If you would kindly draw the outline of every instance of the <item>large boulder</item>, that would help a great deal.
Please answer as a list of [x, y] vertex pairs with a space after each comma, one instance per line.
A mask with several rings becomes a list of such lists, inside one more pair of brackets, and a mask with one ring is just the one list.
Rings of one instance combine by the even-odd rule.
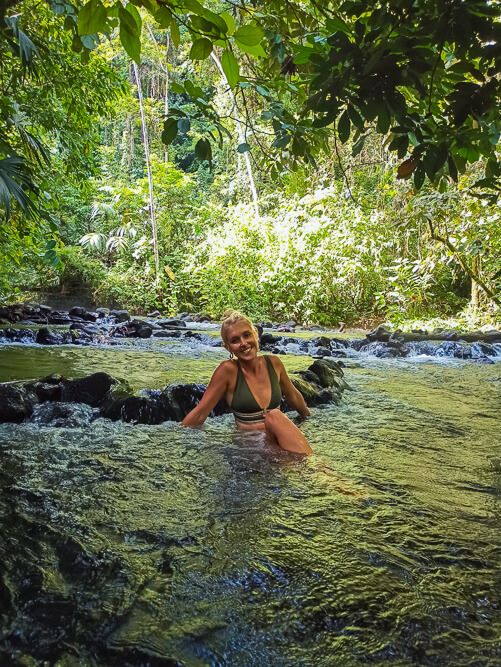
[[300, 371], [292, 377], [292, 382], [303, 396], [307, 405], [311, 407], [324, 404], [333, 403], [339, 403], [341, 399], [343, 391], [350, 388], [344, 379], [343, 375], [342, 362], [331, 359], [317, 359], [304, 371]]
[[106, 399], [111, 388], [117, 381], [113, 377], [106, 373], [102, 372], [98, 372], [80, 379], [75, 379], [63, 380], [61, 384], [62, 389], [61, 394], [61, 401], [66, 402], [85, 403], [93, 407], [101, 405]]
[[34, 405], [39, 401], [36, 395], [23, 386], [9, 383], [0, 384], [0, 423], [10, 422], [13, 423], [20, 423], [32, 413]]

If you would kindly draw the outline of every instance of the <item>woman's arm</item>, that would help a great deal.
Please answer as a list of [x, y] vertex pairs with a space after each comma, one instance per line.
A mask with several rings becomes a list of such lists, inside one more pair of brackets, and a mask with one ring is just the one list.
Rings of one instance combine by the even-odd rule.
[[227, 365], [228, 362], [223, 362], [214, 372], [207, 388], [203, 395], [201, 400], [198, 405], [185, 416], [180, 425], [186, 427], [194, 427], [202, 425], [210, 413], [217, 404], [221, 398], [225, 396], [227, 389], [229, 378], [229, 369]]
[[292, 383], [282, 362], [278, 357], [273, 356], [272, 361], [279, 378], [280, 386], [283, 394], [291, 408], [295, 409], [301, 417], [306, 417], [311, 415], [310, 411], [302, 395]]

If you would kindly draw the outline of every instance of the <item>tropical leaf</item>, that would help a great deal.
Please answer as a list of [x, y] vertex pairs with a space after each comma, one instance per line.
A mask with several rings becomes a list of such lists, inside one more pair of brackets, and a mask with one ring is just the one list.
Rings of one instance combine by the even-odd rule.
[[229, 49], [225, 49], [222, 55], [221, 60], [221, 65], [225, 74], [227, 80], [230, 87], [233, 88], [239, 80], [239, 66], [237, 61], [233, 53]]
[[0, 159], [0, 206], [5, 212], [6, 219], [9, 219], [12, 209], [12, 204], [15, 203], [28, 215], [36, 215], [38, 212], [36, 205], [27, 193], [36, 191], [36, 187], [32, 179], [31, 173], [24, 159], [17, 156]]
[[35, 44], [32, 40], [19, 26], [17, 16], [7, 17], [4, 20], [7, 29], [4, 33], [7, 40], [17, 53], [21, 62], [22, 68], [36, 73], [36, 58], [39, 54], [39, 46]]

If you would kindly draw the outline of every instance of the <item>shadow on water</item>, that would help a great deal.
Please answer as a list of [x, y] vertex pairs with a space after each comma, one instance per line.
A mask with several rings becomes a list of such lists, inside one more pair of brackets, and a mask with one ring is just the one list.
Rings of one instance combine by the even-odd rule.
[[[0, 426], [0, 526], [3, 539], [0, 546], [0, 664], [115, 665], [257, 666], [408, 665], [499, 665], [501, 661], [501, 542], [500, 537], [501, 453], [498, 422], [501, 380], [497, 366], [435, 365], [380, 361], [347, 369], [347, 379], [356, 391], [346, 393], [341, 406], [315, 410], [303, 427], [316, 453], [308, 461], [280, 452], [255, 435], [237, 434], [229, 416], [211, 420], [201, 429], [183, 429], [172, 423], [148, 427], [98, 420], [85, 429], [40, 428], [32, 424]], [[177, 375], [201, 372], [200, 360], [178, 359]], [[157, 360], [151, 351], [145, 376], [155, 375]]]

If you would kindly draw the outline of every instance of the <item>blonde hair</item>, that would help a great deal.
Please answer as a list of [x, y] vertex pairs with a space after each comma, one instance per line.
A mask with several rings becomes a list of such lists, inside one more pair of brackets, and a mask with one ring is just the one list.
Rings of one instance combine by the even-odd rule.
[[233, 309], [228, 309], [223, 313], [223, 317], [221, 325], [221, 337], [224, 343], [228, 342], [227, 341], [226, 336], [226, 332], [228, 328], [239, 322], [243, 322], [249, 325], [251, 329], [257, 336], [257, 332], [253, 324], [249, 318], [238, 311]]

